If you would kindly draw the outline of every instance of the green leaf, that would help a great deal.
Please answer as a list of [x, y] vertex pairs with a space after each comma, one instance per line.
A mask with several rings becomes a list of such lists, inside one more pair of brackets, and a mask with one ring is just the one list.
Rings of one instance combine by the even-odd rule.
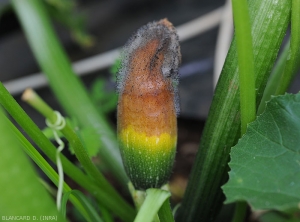
[[[54, 202], [50, 196], [40, 183], [34, 168], [20, 148], [20, 144], [18, 143], [16, 138], [13, 134], [12, 129], [7, 122], [0, 106], [0, 132], [1, 136], [0, 143], [0, 185], [1, 189], [0, 210], [1, 220], [9, 220], [13, 221], [20, 220], [32, 220], [36, 219], [40, 220], [40, 215], [47, 215], [57, 219], [57, 221], [64, 221], [64, 219], [59, 215]], [[19, 219], [21, 215], [23, 218]]]
[[[27, 154], [48, 177], [57, 187], [59, 180], [59, 176], [49, 164], [41, 155], [32, 145], [11, 122], [7, 119], [4, 120], [9, 123], [6, 123], [11, 127], [16, 137], [22, 146], [23, 149]], [[87, 214], [85, 210], [79, 201], [71, 195], [70, 200], [76, 209], [77, 209], [80, 216], [86, 219], [88, 218]], [[71, 189], [65, 181], [63, 187], [64, 192], [68, 192], [72, 190]]]
[[81, 140], [83, 141], [84, 147], [86, 147], [87, 151], [89, 156], [92, 157], [96, 156], [98, 152], [100, 147], [102, 147], [97, 139], [99, 136], [99, 135], [95, 133], [92, 127], [85, 127], [77, 133], [79, 134]]
[[106, 114], [116, 109], [117, 102], [118, 100], [118, 96], [114, 89], [112, 90], [107, 89], [106, 84], [106, 82], [104, 78], [98, 78], [92, 86], [91, 91], [91, 98], [97, 108], [101, 113]]
[[92, 36], [88, 34], [87, 30], [86, 29], [86, 15], [83, 13], [78, 12], [78, 10], [76, 10], [76, 6], [77, 2], [74, 0], [46, 0], [46, 5], [50, 15], [56, 20], [63, 24], [70, 32], [73, 38], [80, 46], [85, 47], [89, 47], [93, 46], [94, 42], [94, 40]]
[[[48, 127], [47, 127], [42, 130], [42, 131], [45, 136], [50, 140], [55, 140], [54, 134], [52, 129]], [[57, 131], [58, 136], [61, 138], [63, 138], [63, 136], [61, 132], [59, 131]]]
[[229, 165], [231, 169], [229, 173], [230, 178], [227, 184], [222, 187], [227, 198], [226, 203], [231, 203], [237, 201], [246, 200], [255, 209], [275, 209], [281, 211], [295, 210], [299, 208], [300, 198], [300, 97], [300, 93], [295, 95], [287, 94], [283, 96], [274, 97], [267, 104], [266, 111], [252, 123], [248, 125], [247, 132], [238, 143], [231, 151], [231, 161]]

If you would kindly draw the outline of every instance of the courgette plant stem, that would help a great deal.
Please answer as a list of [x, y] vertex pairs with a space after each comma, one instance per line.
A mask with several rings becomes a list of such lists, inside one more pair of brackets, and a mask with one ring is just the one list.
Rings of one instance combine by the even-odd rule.
[[156, 213], [160, 213], [159, 214], [161, 221], [170, 222], [174, 222], [174, 221], [169, 203], [170, 192], [161, 189], [157, 189], [151, 188], [146, 190], [146, 196], [145, 200], [138, 213], [136, 218], [135, 218], [134, 222], [151, 222], [155, 219]]
[[[122, 198], [108, 182], [102, 174], [96, 167], [91, 160], [87, 152], [78, 136], [72, 128], [67, 122], [64, 128], [60, 130], [65, 137], [73, 148], [76, 156], [79, 161], [82, 165], [85, 170], [91, 177], [99, 187], [104, 190], [109, 194], [111, 198], [113, 198], [117, 201], [124, 201]], [[53, 124], [57, 121], [57, 116], [52, 108], [47, 104], [31, 89], [27, 89], [23, 94], [22, 99], [28, 103], [37, 110], [47, 119]]]
[[[100, 189], [96, 182], [89, 177], [85, 174], [78, 168], [69, 161], [65, 156], [61, 154], [61, 159], [63, 166], [64, 172], [72, 179], [81, 186], [87, 190], [92, 194], [104, 205], [125, 221], [131, 222], [135, 215], [135, 210], [127, 203], [123, 200], [111, 198], [110, 194], [106, 190]], [[23, 129], [34, 142], [51, 160], [54, 164], [56, 161], [56, 148], [41, 131], [37, 126], [24, 111], [9, 93], [0, 81], [0, 103], [6, 110]]]
[[[50, 165], [34, 147], [12, 123], [6, 118], [5, 120], [7, 123], [12, 129], [17, 138], [22, 145], [23, 150], [29, 155], [29, 156], [39, 167], [48, 177], [56, 186], [58, 185], [59, 177], [57, 173], [55, 171]], [[70, 200], [77, 209], [84, 217], [86, 220], [90, 220], [84, 208], [78, 200], [72, 195], [71, 194], [70, 199]], [[71, 191], [71, 189], [69, 185], [65, 182], [64, 181], [63, 188], [63, 193]]]
[[[255, 80], [253, 47], [252, 38], [251, 27], [248, 9], [247, 0], [232, 0], [233, 15], [234, 17], [235, 33], [237, 41], [237, 49], [239, 80], [240, 97], [241, 135], [242, 137], [245, 133], [247, 128], [247, 124], [255, 120], [256, 114], [256, 101]], [[237, 202], [235, 212], [233, 217], [232, 222], [239, 222], [244, 220], [247, 207], [247, 202]]]

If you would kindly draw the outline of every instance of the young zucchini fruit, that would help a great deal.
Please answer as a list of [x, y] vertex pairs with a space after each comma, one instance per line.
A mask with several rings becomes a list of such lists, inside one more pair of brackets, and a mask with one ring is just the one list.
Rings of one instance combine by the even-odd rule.
[[117, 119], [118, 119], [118, 139], [125, 169], [131, 181], [136, 189], [144, 190], [150, 188], [155, 188], [160, 187], [167, 182], [170, 176], [175, 156], [177, 139], [177, 116], [179, 112], [177, 87], [178, 83], [178, 68], [181, 58], [178, 36], [173, 26], [166, 18], [157, 22], [153, 22], [146, 25], [139, 29], [128, 41], [123, 50], [121, 66], [117, 78], [117, 87], [119, 95]]

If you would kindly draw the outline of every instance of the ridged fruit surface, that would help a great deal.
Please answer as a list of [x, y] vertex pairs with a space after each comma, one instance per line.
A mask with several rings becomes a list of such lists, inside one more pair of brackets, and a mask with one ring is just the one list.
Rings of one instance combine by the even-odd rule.
[[122, 66], [118, 79], [119, 102], [118, 103], [118, 138], [124, 165], [127, 173], [129, 177], [136, 189], [147, 189], [151, 187], [159, 187], [166, 183], [170, 176], [174, 160], [176, 150], [177, 134], [177, 119], [178, 107], [177, 102], [178, 66], [180, 62], [180, 52], [178, 41], [178, 37], [173, 26], [165, 19], [158, 22], [150, 23], [139, 30], [129, 41], [125, 46], [122, 61]]

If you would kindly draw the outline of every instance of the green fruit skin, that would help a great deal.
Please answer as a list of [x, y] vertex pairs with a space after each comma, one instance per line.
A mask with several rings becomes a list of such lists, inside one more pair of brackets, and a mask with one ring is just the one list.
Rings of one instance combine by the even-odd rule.
[[162, 147], [162, 149], [155, 149], [155, 151], [148, 149], [144, 147], [135, 147], [131, 146], [119, 141], [121, 153], [126, 172], [132, 183], [136, 189], [141, 190], [145, 190], [149, 188], [159, 188], [167, 182], [171, 174], [172, 169], [174, 161], [176, 151], [176, 147], [167, 150]]

